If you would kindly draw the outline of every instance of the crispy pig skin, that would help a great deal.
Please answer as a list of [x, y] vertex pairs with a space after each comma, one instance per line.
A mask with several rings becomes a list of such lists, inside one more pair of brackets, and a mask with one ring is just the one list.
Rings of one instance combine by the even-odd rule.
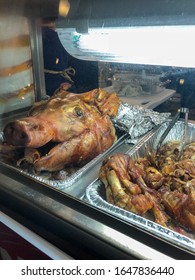
[[114, 143], [116, 139], [115, 129], [110, 117], [115, 117], [121, 102], [115, 93], [108, 93], [101, 89], [97, 89], [81, 94], [76, 94], [68, 92], [62, 88], [50, 99], [35, 103], [29, 113], [28, 117], [22, 118], [9, 123], [4, 127], [4, 139], [7, 144], [20, 147], [36, 148], [40, 148], [50, 142], [57, 143], [52, 149], [34, 162], [35, 170], [40, 171], [44, 170], [51, 171], [61, 170], [65, 165], [83, 163], [104, 151]]

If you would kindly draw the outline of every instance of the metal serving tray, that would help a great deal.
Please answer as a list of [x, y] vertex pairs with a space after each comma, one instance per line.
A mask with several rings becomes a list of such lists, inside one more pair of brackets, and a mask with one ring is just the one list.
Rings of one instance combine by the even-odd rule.
[[[124, 140], [129, 138], [129, 135], [123, 131], [120, 131], [117, 127], [116, 132], [118, 138], [116, 142], [108, 149], [104, 152], [100, 154], [82, 167], [81, 168], [77, 168], [63, 169], [68, 172], [65, 178], [66, 179], [60, 180], [51, 179], [49, 178], [51, 174], [52, 173], [46, 172], [42, 173], [39, 175], [35, 175], [11, 164], [4, 162], [1, 158], [0, 160], [3, 165], [16, 171], [34, 180], [58, 189], [59, 190], [65, 190], [71, 186], [81, 178], [86, 172], [93, 167], [99, 162], [100, 162], [110, 153], [124, 142]], [[2, 141], [3, 139], [3, 133], [1, 133], [0, 137]]]
[[[118, 217], [132, 225], [141, 229], [173, 245], [195, 254], [195, 234], [190, 234], [186, 236], [164, 227], [154, 222], [147, 217], [147, 218], [137, 215], [118, 207], [107, 202], [106, 201], [104, 195], [104, 187], [101, 181], [98, 178], [90, 184], [87, 188], [85, 198], [89, 203], [105, 211], [106, 212]], [[169, 122], [167, 122], [159, 127], [154, 129], [150, 132], [144, 137], [132, 148], [127, 151], [127, 155], [128, 153], [134, 159], [144, 156], [147, 150], [151, 149], [152, 152], [156, 147], [160, 138], [160, 137], [165, 130]], [[183, 127], [183, 122], [178, 121], [169, 133], [163, 143], [173, 140], [180, 140], [181, 134]], [[195, 124], [189, 123], [188, 128], [188, 134], [187, 138], [189, 143], [195, 140]]]

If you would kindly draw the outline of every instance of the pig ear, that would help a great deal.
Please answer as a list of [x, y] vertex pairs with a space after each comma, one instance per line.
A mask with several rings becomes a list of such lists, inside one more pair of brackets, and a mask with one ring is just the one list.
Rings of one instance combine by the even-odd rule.
[[119, 106], [120, 108], [121, 101], [120, 99], [115, 92], [109, 93], [102, 89], [99, 90], [99, 95], [96, 101], [96, 105], [101, 113], [105, 115], [107, 115], [111, 117], [116, 117], [116, 116], [118, 112]]
[[104, 89], [98, 88], [100, 89], [94, 89], [88, 92], [87, 92], [80, 94], [80, 97], [84, 102], [96, 105], [99, 103], [103, 102], [104, 101], [108, 98], [109, 94], [110, 93], [107, 93]]
[[72, 87], [72, 85], [70, 83], [66, 82], [67, 83], [63, 83], [60, 85], [60, 89], [65, 90], [65, 91]]
[[80, 94], [79, 93], [79, 98], [83, 101], [87, 103], [94, 104], [96, 99], [97, 99], [97, 98], [99, 94], [99, 89], [93, 89], [93, 90]]
[[72, 85], [71, 84], [66, 82], [67, 83], [62, 83], [59, 88], [56, 89], [51, 98], [59, 97], [63, 97], [62, 98], [66, 96], [66, 95], [70, 93], [71, 92], [67, 91], [70, 87], [71, 88]]
[[116, 93], [109, 93], [103, 89], [99, 88], [100, 89], [95, 89], [91, 91], [81, 94], [79, 96], [84, 102], [89, 103], [96, 106], [100, 112], [104, 115], [109, 115], [110, 117], [114, 117], [117, 115], [119, 106], [120, 106], [121, 102], [121, 101], [117, 95]]

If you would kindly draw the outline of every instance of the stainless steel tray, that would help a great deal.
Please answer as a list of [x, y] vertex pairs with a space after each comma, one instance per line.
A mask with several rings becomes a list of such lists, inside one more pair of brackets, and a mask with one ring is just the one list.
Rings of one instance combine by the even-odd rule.
[[[137, 227], [173, 245], [193, 253], [195, 255], [195, 234], [190, 234], [186, 236], [164, 227], [154, 222], [148, 218], [143, 217], [132, 213], [109, 203], [105, 201], [104, 192], [104, 187], [101, 181], [98, 178], [90, 184], [87, 188], [85, 198], [89, 203], [103, 210], [108, 213], [118, 217], [123, 220], [124, 220], [133, 226]], [[156, 147], [160, 137], [168, 125], [168, 121], [161, 126], [155, 129], [150, 132], [144, 137], [132, 148], [127, 151], [127, 155], [128, 153], [134, 159], [144, 156], [148, 149], [154, 150]], [[181, 131], [183, 128], [183, 122], [178, 121], [167, 136], [164, 142], [175, 140], [180, 140]], [[189, 123], [188, 128], [188, 134], [187, 138], [189, 142], [195, 141], [195, 124]]]
[[[48, 179], [51, 174], [46, 172], [41, 174], [42, 175], [35, 175], [11, 164], [7, 163], [0, 159], [1, 163], [5, 166], [14, 170], [36, 181], [42, 182], [42, 183], [58, 189], [60, 190], [64, 190], [70, 187], [71, 186], [81, 178], [86, 172], [93, 167], [99, 162], [100, 162], [110, 153], [116, 148], [122, 144], [125, 140], [129, 138], [129, 135], [123, 131], [116, 129], [116, 133], [118, 137], [118, 140], [108, 149], [104, 152], [100, 154], [82, 167], [80, 168], [71, 168], [71, 169], [70, 173], [67, 172], [66, 178], [62, 180], [60, 180]], [[3, 139], [3, 133], [1, 133], [1, 137], [0, 138]]]

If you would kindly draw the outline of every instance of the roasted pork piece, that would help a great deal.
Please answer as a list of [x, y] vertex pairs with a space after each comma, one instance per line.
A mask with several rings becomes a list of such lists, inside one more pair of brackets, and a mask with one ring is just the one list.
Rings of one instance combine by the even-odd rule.
[[108, 202], [139, 215], [144, 215], [148, 213], [152, 214], [155, 222], [172, 229], [176, 229], [180, 226], [189, 231], [195, 233], [195, 159], [194, 155], [195, 147], [195, 143], [187, 144], [184, 150], [183, 155], [179, 161], [176, 161], [179, 146], [179, 142], [169, 142], [160, 148], [158, 159], [150, 155], [144, 158], [132, 159], [128, 154], [116, 154], [112, 155], [105, 160], [100, 168], [99, 177], [105, 187], [106, 199]]
[[115, 117], [118, 111], [120, 104], [120, 100], [115, 93], [108, 93], [101, 89], [95, 89], [89, 92], [81, 94], [74, 94], [62, 89], [48, 100], [35, 103], [30, 112], [28, 117], [22, 118], [9, 123], [5, 127], [3, 132], [4, 136], [4, 140], [7, 145], [22, 147], [27, 150], [30, 149], [39, 149], [40, 156], [29, 159], [29, 153], [25, 152], [28, 156], [27, 160], [34, 166], [36, 172], [44, 171], [57, 171], [62, 169], [68, 165], [82, 165], [107, 149], [114, 143], [117, 138], [115, 133], [115, 129], [110, 117]]

